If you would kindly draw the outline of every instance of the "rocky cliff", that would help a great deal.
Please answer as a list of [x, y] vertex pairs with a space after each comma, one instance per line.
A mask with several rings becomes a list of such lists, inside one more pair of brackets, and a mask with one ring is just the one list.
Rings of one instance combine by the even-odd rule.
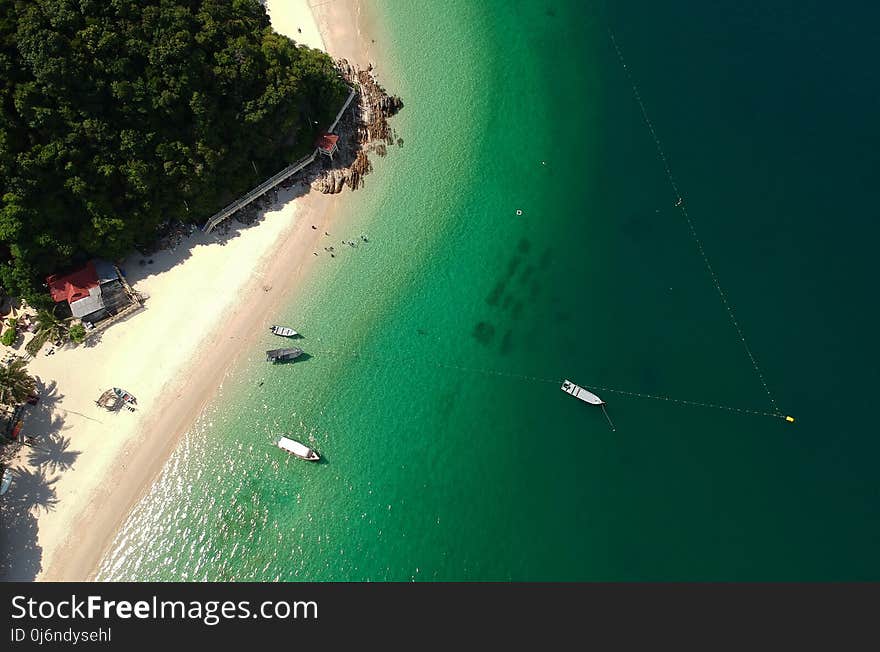
[[372, 65], [364, 70], [356, 68], [343, 58], [337, 62], [341, 74], [356, 92], [356, 96], [335, 129], [339, 136], [338, 151], [331, 159], [325, 158], [320, 172], [312, 182], [312, 187], [323, 193], [339, 193], [346, 186], [353, 190], [363, 186], [364, 178], [372, 169], [369, 155], [386, 156], [389, 146], [403, 146], [403, 140], [397, 137], [387, 119], [404, 107], [400, 97], [389, 95], [376, 79]]

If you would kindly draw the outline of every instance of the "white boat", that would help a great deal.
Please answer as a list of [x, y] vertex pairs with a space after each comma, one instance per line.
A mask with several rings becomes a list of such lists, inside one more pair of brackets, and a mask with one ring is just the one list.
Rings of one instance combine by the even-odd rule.
[[8, 490], [11, 484], [12, 480], [12, 471], [10, 468], [6, 468], [3, 473], [2, 477], [2, 481], [0, 481], [0, 495], [5, 494]]
[[560, 388], [565, 392], [587, 403], [595, 405], [604, 405], [605, 403], [602, 399], [595, 394], [575, 384], [568, 380], [565, 380]]
[[270, 326], [270, 330], [273, 334], [285, 337], [294, 337], [298, 335], [298, 334], [293, 328], [276, 325]]
[[319, 461], [320, 457], [317, 452], [301, 443], [287, 437], [281, 436], [276, 443], [279, 448], [295, 456], [308, 461]]
[[565, 392], [580, 400], [592, 405], [597, 405], [601, 407], [602, 411], [610, 426], [612, 431], [616, 431], [614, 424], [609, 416], [605, 407], [606, 403], [600, 397], [586, 389], [568, 380], [564, 380], [561, 389]]

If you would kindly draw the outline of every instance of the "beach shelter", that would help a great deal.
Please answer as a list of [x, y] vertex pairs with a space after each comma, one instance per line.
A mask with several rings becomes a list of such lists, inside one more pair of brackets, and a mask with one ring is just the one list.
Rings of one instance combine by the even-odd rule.
[[339, 135], [329, 133], [325, 133], [320, 136], [316, 142], [316, 148], [323, 154], [332, 157], [338, 150], [338, 145]]

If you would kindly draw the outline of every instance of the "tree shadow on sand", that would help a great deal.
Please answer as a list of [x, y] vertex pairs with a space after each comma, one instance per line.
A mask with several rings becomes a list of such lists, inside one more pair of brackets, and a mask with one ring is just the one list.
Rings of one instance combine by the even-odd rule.
[[55, 405], [59, 402], [63, 395], [58, 392], [57, 382], [53, 380], [45, 383], [39, 376], [35, 377], [37, 392], [40, 399], [36, 406], [29, 406], [29, 419], [34, 415], [52, 412]]
[[58, 481], [58, 476], [49, 477], [46, 470], [42, 468], [33, 470], [22, 467], [15, 467], [13, 471], [13, 479], [12, 484], [3, 499], [3, 507], [9, 507], [15, 511], [23, 510], [28, 511], [34, 509], [46, 512], [52, 511], [58, 505], [58, 500], [54, 485]]
[[103, 330], [96, 333], [92, 333], [81, 345], [87, 348], [92, 348], [98, 345], [102, 338], [104, 332]]
[[51, 439], [59, 436], [64, 427], [63, 418], [56, 414], [57, 405], [64, 395], [59, 394], [56, 381], [44, 383], [41, 378], [36, 377], [37, 387], [37, 392], [40, 398], [36, 405], [27, 407], [26, 418], [26, 431], [30, 433], [38, 433], [36, 446], [46, 448], [52, 445]]
[[0, 581], [33, 581], [42, 568], [42, 549], [38, 542], [38, 523], [34, 511], [50, 511], [56, 508], [58, 500], [54, 486], [58, 477], [48, 477], [44, 469], [31, 470], [16, 466], [13, 470], [13, 479], [10, 488], [0, 501]]
[[48, 477], [44, 468], [34, 471], [17, 466], [13, 471], [12, 485], [0, 501], [0, 581], [33, 581], [42, 568], [42, 549], [38, 542], [38, 523], [33, 510], [51, 511], [56, 507], [58, 500], [54, 486], [58, 477]]
[[37, 542], [38, 527], [36, 517], [28, 510], [16, 510], [4, 500], [0, 505], [0, 581], [34, 581], [42, 568], [42, 549]]
[[[12, 468], [12, 482], [7, 492], [0, 499], [0, 579], [7, 581], [33, 581], [42, 569], [42, 549], [38, 544], [38, 513], [53, 511], [59, 503], [55, 487], [59, 472], [71, 468], [80, 453], [70, 449], [71, 439], [60, 434], [64, 426], [62, 417], [54, 415], [58, 401], [62, 398], [54, 382], [44, 383], [37, 377], [37, 392], [40, 398], [36, 406], [26, 406], [25, 419], [25, 432], [39, 433], [27, 447], [28, 462], [33, 468], [19, 466]], [[15, 443], [5, 447], [10, 456], [20, 450], [22, 443]]]
[[[70, 469], [80, 454], [80, 451], [70, 450], [71, 439], [55, 432], [31, 447], [28, 456], [29, 463], [34, 466], [43, 467], [53, 472], [58, 472]], [[60, 419], [55, 419], [60, 423]]]
[[[221, 223], [209, 235], [202, 232], [203, 221], [199, 222], [197, 230], [190, 234], [185, 231], [189, 227], [183, 226], [184, 234], [177, 236], [170, 236], [164, 244], [161, 237], [142, 251], [135, 251], [126, 258], [122, 266], [126, 280], [132, 287], [147, 278], [167, 271], [189, 258], [195, 248], [207, 245], [223, 246], [243, 234], [246, 230], [263, 222], [267, 213], [277, 210], [292, 200], [308, 194], [311, 190], [311, 182], [320, 170], [315, 164], [265, 194]], [[218, 202], [217, 209], [245, 195], [245, 192], [231, 194]], [[254, 188], [271, 175], [266, 175], [253, 181]], [[205, 215], [202, 220], [207, 220], [211, 216]]]

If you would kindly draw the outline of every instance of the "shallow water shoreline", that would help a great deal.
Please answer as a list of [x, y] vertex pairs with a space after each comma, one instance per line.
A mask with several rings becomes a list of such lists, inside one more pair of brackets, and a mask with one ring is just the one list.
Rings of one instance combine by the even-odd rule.
[[[310, 281], [316, 257], [311, 253], [321, 250], [325, 231], [334, 231], [339, 209], [348, 195], [321, 195], [298, 183], [280, 194], [279, 200], [256, 225], [235, 231], [229, 239], [197, 234], [183, 239], [171, 252], [159, 252], [147, 267], [134, 257], [126, 263], [134, 287], [150, 296], [144, 311], [110, 328], [95, 348], [67, 350], [52, 358], [42, 355], [32, 362], [32, 372], [56, 389], [53, 401], [44, 400], [45, 414], [28, 424], [29, 433], [67, 443], [73, 462], [50, 479], [57, 501], [51, 508], [30, 510], [37, 523], [36, 542], [20, 548], [28, 558], [14, 561], [8, 579], [52, 581], [92, 580], [99, 562], [134, 505], [148, 492], [184, 433], [188, 431], [240, 359], [245, 356], [285, 304]], [[318, 22], [304, 2], [276, 6], [274, 13], [282, 26], [301, 25], [306, 38], [287, 33], [293, 39], [315, 47], [325, 38], [332, 45], [337, 29], [353, 33], [358, 2], [334, 3], [331, 21]], [[93, 405], [96, 383], [121, 384], [139, 397], [137, 414], [105, 415]], [[5, 539], [16, 548], [16, 529], [12, 526]], [[17, 461], [24, 469], [29, 466], [25, 450]]]

